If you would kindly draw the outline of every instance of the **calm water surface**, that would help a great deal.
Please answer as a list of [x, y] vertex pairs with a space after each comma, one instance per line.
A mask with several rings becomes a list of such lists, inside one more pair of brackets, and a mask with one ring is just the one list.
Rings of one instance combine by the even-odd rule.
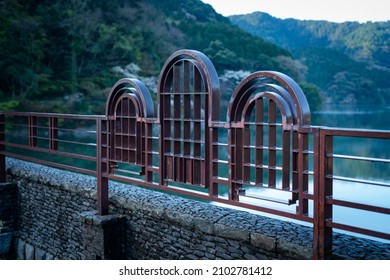
[[[339, 106], [340, 107], [327, 108], [323, 111], [313, 115], [313, 124], [322, 126], [339, 127], [362, 129], [369, 129], [390, 130], [390, 106], [361, 106], [357, 107]], [[371, 185], [366, 185], [347, 182], [335, 182], [334, 191], [334, 197], [390, 208], [390, 188]], [[335, 153], [339, 153], [346, 154], [350, 153], [355, 155], [384, 158], [390, 159], [390, 140], [359, 140], [351, 138], [340, 138], [336, 143]], [[366, 211], [356, 210], [351, 210], [341, 207], [335, 207], [334, 212], [335, 216], [335, 220], [343, 222], [350, 221], [352, 225], [390, 233], [390, 216], [383, 214], [373, 214]], [[344, 173], [350, 174], [366, 180], [381, 181], [386, 183], [390, 183], [390, 168], [389, 164], [372, 163], [372, 162], [363, 163], [355, 162], [344, 163], [335, 161], [335, 167], [340, 169]]]
[[[362, 106], [356, 107], [346, 106], [326, 107], [323, 111], [316, 113], [312, 113], [312, 125], [321, 126], [360, 129], [369, 129], [390, 130], [390, 107], [380, 106]], [[383, 207], [390, 208], [390, 188], [386, 187], [334, 180], [334, 198]], [[344, 176], [387, 183], [390, 183], [390, 164], [387, 164], [334, 159], [334, 171], [335, 175]], [[385, 158], [390, 160], [390, 140], [375, 140], [359, 139], [348, 137], [340, 137], [334, 140], [334, 153], [348, 155]], [[383, 232], [390, 233], [390, 216], [383, 214], [373, 214], [369, 212], [360, 210], [351, 210], [344, 207], [340, 207], [334, 206], [334, 221], [347, 224], [354, 226], [366, 228]], [[275, 194], [266, 189], [252, 189], [247, 192], [264, 196], [274, 196]], [[276, 208], [288, 211], [294, 211], [295, 205], [289, 206], [277, 205]], [[266, 205], [275, 208], [275, 204], [262, 201], [262, 205]]]

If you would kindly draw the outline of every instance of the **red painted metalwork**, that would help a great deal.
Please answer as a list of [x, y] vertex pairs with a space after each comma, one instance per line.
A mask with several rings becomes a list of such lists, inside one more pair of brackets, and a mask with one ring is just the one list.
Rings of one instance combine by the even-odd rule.
[[215, 68], [209, 59], [202, 52], [183, 50], [175, 53], [167, 60], [161, 72], [158, 88], [158, 97], [160, 112], [160, 149], [161, 153], [160, 164], [160, 186], [168, 186], [171, 182], [177, 186], [188, 185], [209, 189], [209, 195], [213, 196], [217, 193], [212, 184], [212, 178], [217, 176], [217, 170], [211, 167], [213, 160], [218, 158], [218, 151], [212, 148], [213, 139], [218, 137], [216, 130], [212, 129], [212, 123], [219, 120], [219, 81]]
[[[390, 187], [387, 183], [371, 181], [334, 174], [334, 160], [345, 160], [381, 163], [390, 165], [390, 158], [334, 154], [334, 139], [340, 137], [351, 137], [365, 139], [382, 139], [390, 141], [390, 131], [335, 129], [311, 126], [310, 110], [305, 95], [297, 84], [289, 77], [279, 72], [267, 71], [255, 72], [243, 80], [232, 94], [225, 121], [220, 121], [220, 97], [218, 76], [211, 61], [202, 53], [190, 50], [181, 50], [171, 55], [163, 67], [160, 76], [157, 95], [157, 113], [151, 95], [142, 82], [134, 79], [121, 79], [112, 88], [107, 100], [105, 116], [88, 116], [36, 113], [0, 113], [0, 182], [5, 180], [5, 156], [13, 157], [97, 176], [97, 190], [98, 213], [104, 215], [109, 213], [109, 180], [114, 179], [129, 183], [182, 194], [226, 204], [247, 208], [306, 222], [313, 225], [313, 258], [322, 259], [332, 253], [332, 232], [335, 228], [390, 240], [390, 234], [334, 221], [333, 208], [339, 206], [390, 215], [389, 208], [340, 199], [333, 195], [333, 182], [337, 180], [354, 182], [383, 187]], [[96, 126], [93, 142], [80, 138], [80, 134], [92, 132], [75, 127], [74, 120], [82, 127]], [[66, 161], [58, 162], [57, 157], [92, 163], [93, 167], [86, 168]], [[80, 152], [74, 150], [75, 146], [81, 146]], [[70, 139], [63, 137], [67, 134], [71, 135]], [[83, 153], [89, 149], [90, 153]]]

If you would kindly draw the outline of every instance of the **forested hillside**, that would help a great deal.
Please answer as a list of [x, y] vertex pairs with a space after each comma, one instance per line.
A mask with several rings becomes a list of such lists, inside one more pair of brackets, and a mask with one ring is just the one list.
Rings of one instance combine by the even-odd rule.
[[390, 22], [369, 22], [362, 24], [355, 22], [335, 23], [324, 21], [315, 21], [288, 19], [283, 20], [271, 16], [265, 13], [258, 12], [254, 14], [231, 16], [230, 20], [234, 23], [250, 33], [271, 41], [278, 45], [289, 49], [293, 55], [308, 67], [306, 80], [319, 86], [323, 91], [326, 98], [331, 102], [358, 103], [376, 102], [390, 104]]
[[218, 14], [208, 5], [198, 0], [186, 0], [182, 1], [166, 0], [34, 0], [27, 1], [17, 0], [2, 0], [0, 4], [0, 110], [11, 110], [46, 111], [68, 113], [103, 113], [104, 104], [108, 90], [121, 75], [112, 70], [119, 67], [123, 69], [128, 65], [135, 65], [140, 69], [138, 74], [145, 77], [158, 75], [163, 64], [170, 54], [179, 49], [186, 48], [196, 49], [203, 52], [210, 57], [219, 72], [243, 69], [249, 71], [269, 69], [285, 72], [300, 81], [301, 65], [292, 58], [290, 52], [260, 38], [249, 34], [231, 23], [228, 19]]

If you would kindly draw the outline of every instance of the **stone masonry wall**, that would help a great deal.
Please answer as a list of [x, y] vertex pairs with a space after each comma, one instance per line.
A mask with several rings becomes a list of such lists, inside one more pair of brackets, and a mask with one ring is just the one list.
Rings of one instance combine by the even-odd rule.
[[[295, 223], [277, 220], [246, 212], [188, 199], [156, 191], [114, 182], [110, 182], [110, 212], [116, 216], [109, 220], [113, 225], [106, 231], [104, 218], [95, 215], [96, 203], [96, 179], [92, 177], [73, 173], [12, 159], [7, 159], [7, 171], [9, 180], [17, 183], [17, 200], [18, 216], [15, 247], [16, 257], [20, 259], [87, 259], [110, 258], [137, 259], [310, 259], [312, 255], [312, 229]], [[390, 245], [359, 238], [334, 233], [334, 259], [390, 259]], [[106, 244], [103, 249], [99, 247], [98, 242]]]
[[16, 185], [11, 183], [0, 183], [0, 258], [9, 258], [12, 254], [12, 249], [11, 251], [14, 230], [16, 225], [17, 213], [15, 210], [16, 200]]

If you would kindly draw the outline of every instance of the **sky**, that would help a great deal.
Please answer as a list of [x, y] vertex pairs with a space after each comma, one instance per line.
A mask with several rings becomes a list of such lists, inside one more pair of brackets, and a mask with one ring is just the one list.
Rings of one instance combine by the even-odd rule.
[[325, 20], [333, 22], [357, 21], [362, 23], [369, 21], [390, 21], [390, 0], [238, 0], [201, 0], [205, 3], [211, 4], [217, 12], [225, 16], [236, 14], [244, 14], [259, 11], [265, 12], [275, 17], [284, 19], [287, 18], [292, 18], [304, 20]]

